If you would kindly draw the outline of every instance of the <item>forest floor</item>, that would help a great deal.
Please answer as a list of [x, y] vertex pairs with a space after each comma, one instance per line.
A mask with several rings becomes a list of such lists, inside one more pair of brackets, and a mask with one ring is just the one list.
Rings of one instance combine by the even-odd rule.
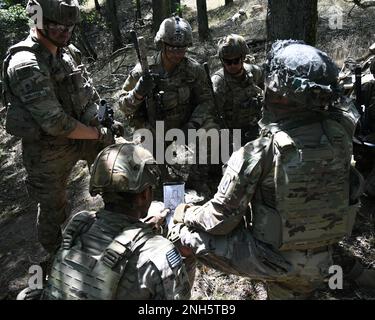
[[[37, 211], [35, 203], [28, 198], [25, 186], [25, 170], [22, 164], [21, 147], [20, 140], [9, 136], [1, 126], [0, 131], [0, 272], [0, 299], [14, 299], [19, 291], [27, 286], [29, 267], [40, 262], [44, 257], [44, 252], [37, 241], [35, 225]], [[335, 58], [340, 65], [347, 56], [361, 56], [366, 53], [371, 43], [375, 42], [373, 30], [375, 30], [374, 9], [363, 10], [356, 8], [347, 16], [352, 6], [344, 1], [326, 1], [319, 1], [319, 17], [317, 46]], [[265, 39], [266, 0], [247, 1], [243, 0], [236, 1], [229, 7], [222, 6], [224, 1], [209, 1], [208, 7], [212, 40], [203, 43], [195, 42], [193, 47], [189, 48], [189, 54], [200, 62], [208, 61], [212, 71], [219, 67], [219, 62], [217, 58], [215, 45], [219, 37], [229, 33], [238, 33], [244, 35], [248, 41]], [[137, 61], [134, 50], [129, 47], [115, 54], [111, 53], [111, 36], [100, 24], [87, 30], [87, 35], [98, 54], [98, 60], [88, 65], [99, 93], [116, 107], [116, 101], [122, 85], [129, 71]], [[199, 265], [193, 290], [193, 299], [239, 299], [246, 300], [267, 298], [264, 283], [232, 275], [227, 275], [204, 266]], [[352, 236], [340, 243], [347, 253], [355, 255], [366, 266], [375, 268], [374, 207], [370, 206], [363, 212], [363, 216], [357, 222]], [[68, 192], [72, 207], [72, 214], [84, 209], [94, 210], [102, 204], [100, 197], [92, 198], [88, 192], [88, 170], [84, 162], [80, 161], [72, 171]], [[151, 22], [151, 10], [150, 1], [144, 1], [142, 7], [144, 15], [144, 26], [134, 22], [131, 1], [122, 1], [118, 14], [124, 39], [128, 39], [128, 30], [135, 27], [139, 33], [149, 39], [149, 49], [154, 50], [150, 28]], [[344, 282], [344, 289], [333, 291], [328, 289], [317, 292], [316, 299], [375, 299], [374, 295]], [[239, 25], [234, 25], [230, 19], [241, 7], [247, 12], [248, 19]], [[194, 32], [194, 38], [198, 40], [194, 6], [186, 9], [184, 16], [191, 22]], [[265, 53], [260, 40], [260, 44], [251, 48], [255, 60], [258, 64], [264, 61]], [[343, 23], [339, 29], [332, 28], [332, 14], [331, 10], [338, 10]], [[181, 2], [189, 6], [196, 2], [192, 0]], [[261, 5], [257, 12], [252, 9], [254, 5]], [[121, 113], [116, 111], [115, 116], [122, 119]], [[326, 13], [331, 11], [331, 16]]]

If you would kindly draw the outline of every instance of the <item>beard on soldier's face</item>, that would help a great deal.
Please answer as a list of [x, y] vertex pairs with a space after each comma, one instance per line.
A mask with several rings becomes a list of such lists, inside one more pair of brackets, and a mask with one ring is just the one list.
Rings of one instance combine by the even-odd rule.
[[51, 31], [49, 30], [48, 36], [56, 45], [60, 47], [64, 47], [68, 45], [70, 41], [72, 36], [72, 32], [64, 31], [65, 32]]

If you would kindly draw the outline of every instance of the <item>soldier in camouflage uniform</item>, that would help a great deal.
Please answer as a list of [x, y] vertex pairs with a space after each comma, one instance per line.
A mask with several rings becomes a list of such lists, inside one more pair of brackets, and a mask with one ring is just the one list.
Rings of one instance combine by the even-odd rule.
[[130, 143], [112, 145], [106, 148], [99, 154], [93, 165], [89, 189], [92, 196], [100, 194], [106, 206], [97, 212], [82, 211], [73, 216], [64, 230], [62, 244], [56, 256], [41, 299], [76, 299], [80, 300], [93, 299], [135, 299], [139, 300], [154, 299], [190, 299], [190, 286], [185, 267], [178, 251], [170, 241], [155, 233], [151, 224], [143, 222], [153, 198], [153, 189], [159, 183], [160, 173], [155, 161], [150, 152], [139, 145]]
[[216, 106], [221, 117], [220, 125], [222, 129], [241, 129], [241, 144], [244, 145], [248, 142], [255, 139], [259, 136], [258, 121], [261, 117], [261, 100], [263, 93], [262, 87], [264, 83], [263, 74], [263, 70], [259, 67], [246, 62], [246, 55], [249, 54], [249, 49], [243, 37], [235, 34], [232, 34], [220, 40], [218, 44], [218, 54], [222, 63], [223, 67], [212, 76], [212, 80], [215, 97]]
[[[302, 299], [311, 297], [315, 290], [326, 285], [332, 260], [332, 245], [351, 233], [361, 192], [360, 175], [351, 165], [352, 138], [359, 115], [350, 100], [338, 100], [339, 94], [337, 83], [338, 68], [326, 54], [312, 47], [297, 41], [287, 40], [274, 43], [269, 55], [269, 70], [266, 80], [265, 106], [261, 122], [261, 137], [249, 143], [233, 154], [228, 162], [222, 179], [215, 197], [202, 206], [179, 205], [174, 216], [175, 222], [183, 222], [185, 226], [178, 225], [181, 244], [191, 247], [199, 259], [220, 270], [267, 281], [269, 299]], [[278, 275], [274, 267], [282, 265], [271, 249], [275, 251], [290, 264], [290, 268]], [[261, 261], [266, 263], [266, 267], [259, 267]]]
[[22, 138], [23, 161], [27, 174], [27, 188], [29, 195], [38, 202], [38, 216], [37, 220], [38, 238], [45, 250], [50, 253], [54, 252], [61, 239], [61, 226], [69, 215], [66, 194], [67, 180], [74, 165], [81, 159], [91, 164], [100, 150], [107, 145], [114, 142], [112, 133], [106, 128], [100, 127], [94, 120], [97, 110], [99, 97], [85, 68], [81, 63], [79, 50], [69, 43], [76, 23], [80, 21], [79, 6], [77, 0], [29, 0], [26, 11], [31, 12], [43, 10], [42, 30], [39, 26], [40, 20], [32, 27], [28, 38], [10, 48], [3, 65], [3, 77], [5, 84], [4, 103], [7, 107], [6, 129], [8, 133]]
[[[188, 129], [208, 128], [214, 125], [212, 113], [213, 109], [213, 103], [204, 69], [198, 62], [191, 58], [185, 56], [187, 47], [192, 45], [192, 32], [191, 27], [187, 21], [179, 17], [166, 18], [162, 23], [154, 39], [155, 44], [160, 51], [149, 61], [150, 74], [142, 74], [141, 65], [137, 64], [126, 80], [119, 101], [119, 106], [135, 129], [146, 128], [155, 133], [156, 121], [164, 121], [164, 131], [174, 128], [182, 129], [186, 133]], [[195, 178], [198, 187], [202, 186], [201, 180], [203, 172], [190, 176], [189, 180], [192, 184]], [[196, 167], [190, 169], [196, 171]]]

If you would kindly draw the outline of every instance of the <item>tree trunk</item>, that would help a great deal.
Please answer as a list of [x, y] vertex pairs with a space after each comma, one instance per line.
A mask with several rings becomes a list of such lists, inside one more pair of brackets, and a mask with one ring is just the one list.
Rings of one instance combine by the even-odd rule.
[[83, 21], [82, 23], [77, 25], [77, 29], [75, 33], [77, 39], [78, 45], [77, 45], [81, 52], [88, 58], [95, 60], [97, 59], [97, 54], [87, 38], [85, 30], [85, 25]]
[[94, 1], [95, 5], [95, 10], [99, 12], [100, 12], [101, 8], [101, 7], [98, 0], [96, 0]]
[[229, 5], [233, 3], [233, 0], [225, 0], [225, 6]]
[[113, 37], [113, 52], [119, 49], [123, 46], [121, 33], [119, 27], [119, 25], [117, 17], [117, 11], [116, 0], [108, 0], [106, 1], [107, 7], [106, 9], [107, 21], [110, 26]]
[[136, 17], [137, 19], [141, 19], [141, 5], [140, 0], [136, 0]]
[[197, 11], [198, 19], [198, 27], [199, 39], [203, 41], [208, 39], [209, 37], [209, 29], [208, 22], [207, 7], [206, 0], [196, 0]]
[[166, 18], [170, 16], [170, 0], [152, 0], [153, 20], [153, 30], [154, 34], [157, 32], [162, 21]]
[[272, 42], [278, 39], [288, 39], [303, 40], [310, 45], [315, 46], [316, 40], [317, 22], [318, 18], [317, 5], [317, 0], [268, 0], [267, 23], [267, 34], [268, 48]]

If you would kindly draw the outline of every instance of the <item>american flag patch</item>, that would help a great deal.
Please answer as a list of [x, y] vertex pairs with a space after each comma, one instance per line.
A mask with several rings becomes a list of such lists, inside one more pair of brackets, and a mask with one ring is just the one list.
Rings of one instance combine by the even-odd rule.
[[167, 260], [169, 264], [172, 269], [178, 266], [182, 263], [182, 259], [177, 249], [175, 248], [172, 249], [166, 253]]

